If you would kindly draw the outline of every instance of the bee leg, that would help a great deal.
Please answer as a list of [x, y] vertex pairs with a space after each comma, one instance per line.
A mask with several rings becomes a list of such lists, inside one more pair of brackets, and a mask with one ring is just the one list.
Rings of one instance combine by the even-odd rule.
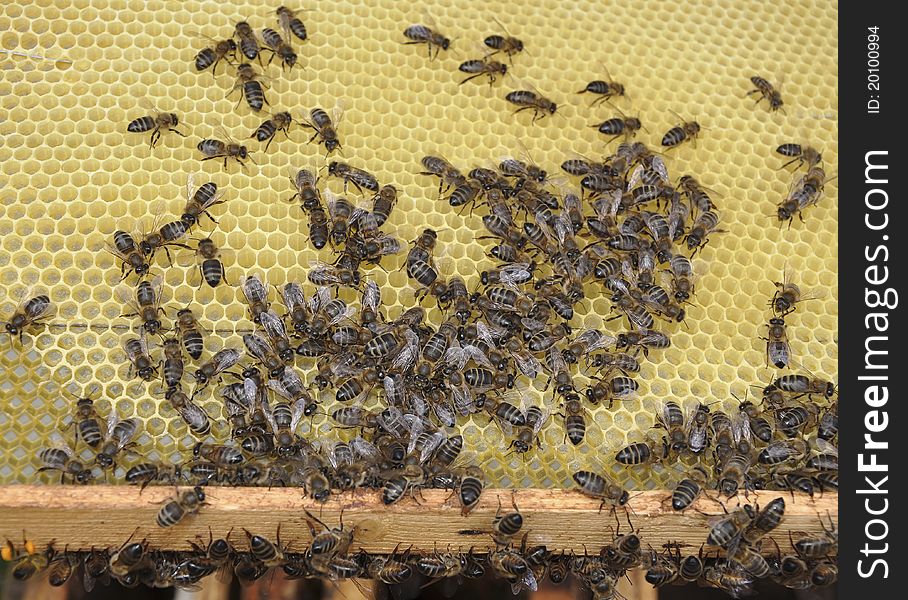
[[269, 147], [270, 147], [271, 142], [274, 140], [275, 136], [273, 135], [271, 136], [270, 136], [264, 150], [267, 152]]
[[465, 83], [482, 75], [482, 73], [479, 73], [472, 75], [461, 81], [459, 85], [463, 85]]
[[157, 142], [157, 141], [160, 137], [160, 131], [158, 127], [156, 127], [152, 133], [150, 139], [150, 148], [154, 148]]
[[176, 133], [182, 137], [187, 137], [187, 135], [183, 133], [176, 129], [171, 128], [169, 131]]

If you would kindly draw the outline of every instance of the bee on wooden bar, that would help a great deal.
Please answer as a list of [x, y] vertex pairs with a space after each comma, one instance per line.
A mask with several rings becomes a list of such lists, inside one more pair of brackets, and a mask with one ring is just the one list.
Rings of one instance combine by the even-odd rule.
[[628, 492], [613, 482], [594, 472], [581, 470], [574, 473], [573, 478], [582, 493], [593, 498], [601, 500], [600, 509], [607, 504], [613, 506], [625, 506], [628, 502], [630, 497]]
[[197, 486], [190, 490], [187, 490], [170, 499], [160, 510], [157, 515], [156, 520], [159, 527], [164, 528], [172, 527], [188, 516], [197, 514], [205, 501], [205, 494], [201, 487]]
[[420, 24], [408, 26], [402, 34], [410, 41], [404, 42], [405, 45], [416, 44], [426, 44], [429, 58], [432, 60], [438, 55], [441, 50], [448, 50], [452, 41], [440, 33], [427, 26]]
[[267, 140], [265, 151], [267, 151], [271, 143], [274, 139], [278, 131], [282, 131], [285, 135], [289, 137], [289, 129], [293, 121], [292, 115], [288, 112], [281, 112], [275, 114], [269, 119], [263, 122], [255, 131], [251, 137], [256, 138], [259, 142], [263, 142]]
[[43, 294], [32, 296], [27, 292], [9, 319], [4, 323], [6, 333], [12, 336], [18, 336], [21, 342], [26, 329], [36, 326], [42, 325], [55, 313], [55, 308], [48, 295]]
[[757, 104], [764, 99], [768, 101], [770, 109], [773, 112], [781, 109], [784, 113], [783, 105], [784, 103], [780, 91], [776, 89], [769, 81], [759, 76], [753, 76], [749, 79], [756, 88], [746, 94], [749, 95], [756, 93], [761, 94], [757, 101]]
[[179, 124], [179, 117], [174, 113], [168, 113], [155, 111], [153, 115], [147, 115], [136, 119], [130, 122], [127, 127], [128, 132], [135, 133], [144, 133], [151, 130], [150, 145], [153, 149], [157, 142], [161, 137], [163, 131], [171, 131], [183, 137], [187, 135], [176, 129]]

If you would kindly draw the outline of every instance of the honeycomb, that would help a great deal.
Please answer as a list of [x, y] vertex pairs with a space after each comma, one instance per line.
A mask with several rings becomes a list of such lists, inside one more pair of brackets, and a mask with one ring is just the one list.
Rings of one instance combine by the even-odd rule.
[[[482, 463], [491, 481], [503, 486], [573, 487], [569, 474], [579, 468], [606, 469], [636, 488], [663, 486], [678, 476], [672, 468], [646, 472], [627, 471], [613, 464], [614, 450], [644, 437], [664, 401], [733, 403], [751, 386], [775, 376], [764, 364], [766, 304], [786, 268], [819, 296], [788, 317], [792, 349], [800, 366], [834, 380], [837, 356], [837, 190], [833, 181], [820, 202], [789, 228], [779, 228], [773, 210], [795, 178], [773, 149], [783, 142], [807, 143], [821, 150], [827, 165], [837, 164], [837, 3], [793, 0], [782, 3], [692, 0], [664, 3], [614, 3], [604, 10], [599, 2], [542, 0], [516, 14], [505, 1], [360, 2], [318, 2], [302, 16], [311, 39], [295, 44], [301, 63], [288, 74], [271, 64], [266, 94], [273, 110], [290, 109], [295, 118], [312, 107], [332, 108], [342, 98], [345, 113], [339, 127], [345, 160], [398, 187], [402, 195], [384, 230], [410, 241], [425, 227], [437, 229], [449, 268], [474, 286], [480, 270], [492, 264], [476, 237], [480, 218], [438, 201], [435, 181], [418, 174], [420, 156], [436, 153], [462, 168], [494, 161], [522, 146], [552, 173], [569, 154], [605, 155], [605, 139], [590, 126], [618, 113], [575, 92], [607, 70], [629, 90], [614, 106], [641, 118], [647, 130], [637, 137], [655, 147], [680, 114], [705, 126], [699, 140], [668, 152], [666, 161], [673, 176], [692, 173], [714, 192], [726, 233], [714, 235], [694, 262], [700, 280], [685, 326], [671, 325], [672, 347], [644, 361], [637, 398], [593, 410], [586, 441], [576, 448], [565, 442], [562, 418], [553, 415], [543, 433], [543, 447], [524, 456], [509, 453], [496, 424], [477, 414], [459, 424], [473, 459]], [[307, 240], [305, 216], [291, 201], [290, 169], [325, 167], [325, 153], [297, 126], [263, 152], [263, 144], [249, 143], [256, 164], [224, 170], [219, 161], [198, 162], [197, 141], [225, 129], [236, 139], [246, 139], [265, 117], [225, 96], [234, 83], [231, 74], [194, 71], [192, 60], [209, 39], [229, 37], [234, 23], [245, 18], [255, 28], [274, 27], [277, 3], [260, 0], [174, 1], [42, 0], [2, 4], [0, 17], [0, 316], [7, 318], [27, 288], [44, 289], [59, 308], [50, 326], [0, 345], [0, 451], [0, 484], [36, 480], [37, 452], [68, 419], [73, 397], [99, 385], [99, 410], [143, 419], [140, 447], [149, 457], [179, 458], [195, 441], [177, 415], [140, 380], [129, 380], [121, 340], [132, 326], [113, 291], [120, 278], [119, 264], [103, 250], [115, 229], [136, 229], [161, 200], [170, 214], [181, 208], [190, 172], [217, 183], [229, 202], [216, 208], [213, 238], [231, 250], [226, 275], [231, 284], [255, 270], [273, 284], [304, 280], [311, 260], [330, 259], [329, 247], [316, 252]], [[181, 267], [166, 270], [166, 307], [193, 306], [210, 332], [207, 349], [243, 345], [236, 334], [251, 328], [237, 287], [196, 288]], [[492, 89], [479, 79], [459, 87], [458, 63], [479, 56], [482, 38], [498, 31], [494, 17], [528, 46]], [[392, 318], [415, 301], [400, 256], [371, 271]], [[143, 135], [126, 133], [126, 123], [146, 113], [145, 100], [161, 110], [177, 112], [187, 139], [169, 134], [152, 150]], [[516, 115], [502, 96], [529, 83], [559, 103], [558, 113], [534, 123], [526, 112]], [[455, 43], [430, 62], [423, 46], [401, 44], [407, 25], [431, 21]], [[772, 112], [745, 96], [755, 73], [781, 85], [786, 112]], [[611, 310], [607, 298], [587, 298], [571, 325], [599, 327]], [[336, 437], [323, 413], [300, 427], [305, 435]], [[213, 416], [221, 412], [221, 400], [205, 396], [201, 405]], [[538, 401], [553, 405], [542, 381], [535, 384]], [[227, 429], [215, 426], [213, 437], [223, 440]]]

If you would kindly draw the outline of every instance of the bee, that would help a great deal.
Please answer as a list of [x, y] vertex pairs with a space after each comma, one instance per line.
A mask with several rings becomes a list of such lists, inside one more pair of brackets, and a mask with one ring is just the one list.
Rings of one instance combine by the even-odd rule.
[[265, 369], [269, 372], [269, 376], [274, 378], [279, 377], [283, 372], [285, 367], [283, 359], [279, 355], [269, 340], [257, 334], [243, 334], [243, 340], [249, 354], [257, 359]]
[[607, 352], [596, 354], [586, 354], [587, 364], [592, 367], [606, 370], [606, 376], [613, 370], [617, 370], [626, 375], [640, 371], [640, 363], [634, 356], [624, 353], [614, 353]]
[[[277, 402], [272, 409], [265, 403], [264, 407], [266, 416], [274, 434], [274, 443], [278, 456], [289, 456], [298, 451], [301, 446], [301, 439], [296, 435], [295, 430], [308, 404], [315, 405], [304, 391], [306, 399], [300, 399], [293, 401], [292, 405], [288, 402]], [[282, 389], [281, 395], [289, 400], [293, 398], [283, 381], [269, 380], [269, 387], [273, 382], [278, 385], [272, 389]], [[297, 383], [301, 383], [297, 377]]]
[[800, 537], [796, 542], [792, 539], [791, 543], [800, 558], [806, 560], [815, 560], [838, 555], [838, 530], [830, 515], [830, 525], [828, 529], [821, 519], [821, 524], [823, 531], [820, 535]]
[[783, 369], [789, 364], [791, 352], [786, 331], [786, 325], [783, 317], [775, 317], [770, 319], [767, 325], [768, 333], [766, 340], [766, 353], [767, 365], [772, 364], [778, 368]]
[[87, 445], [93, 448], [97, 447], [101, 442], [103, 438], [99, 422], [100, 416], [95, 408], [93, 398], [89, 397], [77, 398], [76, 407], [72, 423], [75, 427], [76, 433], [76, 440], [80, 439]]
[[319, 204], [309, 211], [309, 237], [316, 249], [321, 249], [328, 243], [328, 217], [323, 207]]
[[190, 308], [184, 308], [177, 311], [176, 330], [185, 350], [193, 359], [198, 360], [201, 356], [204, 349], [204, 339], [201, 332], [201, 328]]
[[831, 398], [835, 392], [835, 386], [833, 382], [823, 380], [819, 378], [798, 374], [794, 375], [786, 375], [778, 378], [768, 387], [772, 388], [776, 388], [784, 392], [802, 395], [805, 394], [809, 395], [818, 394], [826, 398]]
[[93, 481], [94, 475], [90, 466], [86, 465], [76, 458], [74, 451], [64, 442], [60, 442], [53, 447], [44, 449], [39, 452], [38, 457], [42, 465], [37, 471], [56, 470], [61, 472], [61, 483], [64, 483], [67, 474], [74, 483], [87, 484]]
[[241, 357], [240, 351], [233, 348], [225, 348], [216, 353], [207, 361], [200, 366], [194, 374], [197, 384], [204, 387], [209, 381], [237, 364]]
[[813, 585], [819, 587], [823, 587], [831, 585], [837, 581], [838, 573], [838, 567], [836, 563], [829, 560], [823, 560], [814, 565], [810, 573], [810, 580]]
[[778, 497], [771, 501], [761, 510], [757, 513], [751, 522], [747, 525], [742, 533], [742, 539], [750, 544], [755, 544], [778, 527], [784, 517], [785, 505], [784, 498]]
[[595, 405], [608, 399], [609, 407], [611, 407], [615, 399], [626, 399], [632, 397], [638, 388], [637, 382], [630, 378], [622, 376], [618, 376], [608, 380], [600, 381], [586, 389], [585, 394], [588, 400]]
[[136, 242], [132, 235], [126, 232], [117, 230], [113, 233], [113, 245], [108, 245], [107, 250], [116, 257], [122, 261], [121, 266], [121, 278], [125, 279], [129, 273], [136, 273], [140, 278], [147, 274], [150, 268], [150, 257], [147, 257]]
[[820, 418], [818, 424], [818, 438], [823, 440], [830, 441], [835, 438], [838, 432], [838, 411], [837, 402], [834, 402], [823, 414]]
[[224, 160], [224, 167], [226, 170], [228, 159], [232, 158], [242, 165], [245, 171], [245, 167], [244, 159], [251, 158], [245, 146], [239, 144], [234, 142], [226, 142], [216, 139], [204, 139], [196, 146], [203, 156], [202, 161], [223, 158]]
[[661, 140], [661, 145], [665, 147], [674, 147], [679, 145], [685, 141], [692, 141], [696, 139], [701, 131], [701, 127], [699, 123], [695, 121], [685, 121], [679, 117], [682, 122], [668, 130]]
[[251, 65], [244, 63], [237, 67], [236, 81], [228, 96], [235, 90], [240, 90], [241, 94], [237, 108], [244, 98], [247, 103], [254, 112], [261, 111], [266, 104], [270, 105], [264, 93], [264, 88], [259, 75]]
[[602, 80], [595, 80], [588, 83], [585, 88], [576, 93], [591, 93], [598, 96], [590, 106], [594, 106], [600, 102], [607, 101], [616, 96], [625, 96], [626, 92], [624, 85], [615, 81], [611, 81], [611, 77], [606, 67], [606, 75], [609, 79], [608, 81]]
[[54, 587], [61, 587], [67, 583], [76, 569], [80, 561], [80, 554], [73, 552], [65, 552], [56, 554], [48, 566], [48, 583]]
[[471, 75], [460, 82], [461, 85], [475, 78], [485, 75], [489, 78], [490, 88], [499, 76], [504, 77], [507, 73], [507, 65], [487, 58], [464, 61], [459, 65], [458, 69], [463, 72]]
[[330, 217], [329, 238], [330, 243], [335, 247], [345, 244], [351, 229], [351, 219], [354, 212], [354, 208], [350, 202], [342, 197], [333, 196], [333, 193], [328, 200], [328, 212]]
[[368, 172], [341, 162], [333, 161], [328, 164], [329, 174], [344, 180], [345, 190], [348, 183], [352, 184], [361, 192], [365, 189], [375, 192], [379, 191], [379, 184], [376, 178]]
[[399, 501], [407, 492], [411, 492], [411, 494], [422, 487], [426, 480], [426, 473], [422, 466], [417, 464], [409, 464], [400, 469], [395, 469], [387, 473], [388, 476], [382, 488], [382, 502], [386, 505], [390, 505]]
[[732, 513], [710, 518], [710, 529], [706, 543], [712, 546], [717, 546], [726, 549], [733, 549], [738, 543], [746, 527], [751, 524], [756, 517], [756, 513], [751, 506], [746, 504]]
[[203, 282], [208, 284], [210, 288], [215, 288], [222, 282], [229, 284], [226, 279], [226, 274], [224, 265], [222, 261], [222, 252], [211, 238], [205, 238], [198, 241], [196, 250], [193, 254], [197, 261], [200, 278], [199, 289]]
[[[380, 227], [386, 222], [389, 217], [391, 212], [397, 201], [398, 195], [398, 190], [392, 185], [388, 184], [381, 187], [379, 191], [373, 198], [373, 208], [371, 214], [374, 219], [376, 227]], [[360, 226], [361, 231], [363, 226]]]
[[230, 64], [234, 63], [231, 59], [235, 56], [237, 45], [233, 39], [224, 39], [226, 40], [217, 41], [214, 46], [205, 48], [198, 53], [194, 60], [195, 68], [199, 71], [205, 70], [213, 66], [213, 73], [216, 73], [217, 64], [223, 59]]
[[709, 211], [699, 213], [685, 239], [688, 249], [692, 251], [692, 255], [703, 248], [708, 242], [710, 234], [725, 232], [717, 228], [719, 218], [717, 214]]
[[557, 109], [557, 104], [549, 99], [534, 91], [526, 90], [519, 90], [508, 93], [505, 97], [506, 101], [520, 107], [514, 113], [518, 113], [524, 110], [532, 110], [534, 114], [532, 121], [534, 124], [538, 119], [546, 117], [546, 113], [555, 114]]
[[789, 221], [789, 229], [795, 214], [803, 222], [802, 210], [806, 208], [817, 204], [821, 197], [825, 185], [827, 181], [825, 171], [819, 167], [812, 167], [807, 174], [798, 180], [793, 190], [777, 208], [777, 216], [780, 222]]
[[164, 357], [162, 368], [164, 384], [167, 389], [171, 389], [177, 387], [182, 379], [184, 371], [184, 363], [179, 339], [174, 337], [164, 339], [162, 349]]
[[466, 178], [452, 165], [444, 158], [428, 155], [421, 158], [421, 164], [425, 170], [419, 173], [423, 175], [437, 176], [439, 179], [439, 195], [444, 190], [446, 191], [452, 187], [457, 188], [467, 186], [468, 182]]
[[208, 434], [211, 428], [207, 413], [190, 398], [177, 387], [173, 387], [167, 390], [165, 397], [170, 404], [179, 414], [191, 431], [198, 437], [202, 437]]
[[629, 117], [622, 115], [621, 117], [611, 118], [591, 127], [598, 129], [601, 134], [612, 136], [608, 141], [610, 142], [615, 139], [622, 136], [628, 139], [636, 136], [637, 131], [643, 128], [641, 120], [636, 117]]
[[758, 98], [757, 103], [765, 98], [769, 103], [770, 111], [775, 111], [781, 109], [785, 112], [782, 108], [784, 103], [782, 99], [780, 91], [775, 89], [771, 83], [762, 77], [756, 76], [752, 76], [750, 80], [756, 89], [749, 91], [747, 95], [756, 93], [760, 94], [760, 98]]
[[694, 293], [694, 275], [692, 266], [690, 260], [682, 254], [672, 255], [669, 261], [669, 267], [668, 271], [671, 277], [671, 286], [674, 299], [679, 302], [687, 302]]
[[25, 330], [31, 327], [45, 324], [45, 321], [55, 313], [55, 308], [48, 295], [43, 294], [31, 297], [26, 293], [23, 298], [5, 325], [6, 333], [12, 336], [19, 336], [20, 341], [22, 341]]
[[268, 296], [267, 290], [260, 278], [254, 274], [245, 278], [242, 282], [242, 290], [251, 314], [252, 321], [258, 325], [261, 321], [261, 315], [269, 310], [270, 306], [267, 296]]
[[361, 275], [360, 271], [346, 268], [336, 265], [332, 265], [319, 261], [312, 261], [312, 267], [307, 276], [309, 281], [319, 286], [332, 286], [337, 285], [351, 287], [358, 289], [361, 281]]
[[[452, 41], [440, 33], [424, 25], [417, 24], [407, 27], [402, 34], [410, 41], [404, 42], [405, 45], [425, 43], [427, 48], [428, 55], [431, 61], [437, 56], [441, 50], [448, 51]], [[433, 49], [435, 52], [434, 57], [432, 53]]]
[[766, 561], [759, 552], [744, 544], [739, 544], [728, 556], [728, 560], [738, 564], [748, 573], [758, 578], [764, 578], [768, 576], [770, 572], [770, 567]]
[[533, 445], [542, 446], [538, 435], [548, 418], [548, 412], [538, 407], [532, 406], [526, 409], [525, 414], [525, 425], [517, 428], [515, 438], [511, 443], [509, 447], [513, 447], [515, 452], [523, 454], [529, 451]]
[[676, 511], [682, 511], [688, 508], [698, 497], [702, 489], [708, 482], [709, 476], [704, 467], [700, 465], [695, 465], [683, 480], [677, 484], [672, 493], [671, 500], [672, 509]]
[[296, 63], [299, 58], [289, 43], [285, 42], [281, 35], [275, 30], [265, 27], [262, 31], [262, 38], [265, 44], [272, 54], [268, 64], [273, 60], [275, 56], [279, 56], [281, 60], [282, 71], [285, 65], [291, 69]]
[[799, 167], [805, 164], [808, 170], [822, 163], [822, 154], [811, 146], [797, 144], [795, 143], [786, 143], [779, 146], [776, 150], [777, 153], [787, 157], [792, 157], [792, 159], [779, 168], [784, 168], [797, 161]]
[[111, 468], [114, 464], [114, 460], [118, 454], [131, 444], [132, 440], [137, 434], [139, 426], [139, 420], [132, 418], [120, 420], [115, 413], [111, 413], [108, 418], [108, 425], [107, 434], [96, 455], [96, 461], [99, 466], [104, 469]]
[[493, 519], [492, 530], [492, 536], [497, 546], [507, 546], [510, 542], [521, 530], [524, 522], [524, 518], [517, 507], [515, 499], [512, 496], [512, 505], [515, 511], [511, 513], [501, 514], [501, 502], [499, 496], [498, 508]]
[[263, 122], [253, 133], [251, 137], [255, 138], [260, 142], [266, 142], [265, 151], [267, 151], [278, 131], [283, 131], [289, 138], [289, 129], [293, 121], [291, 114], [287, 111], [274, 114], [270, 119]]
[[291, 176], [290, 180], [297, 192], [288, 200], [292, 201], [298, 198], [300, 200], [302, 208], [308, 213], [317, 207], [321, 207], [321, 194], [317, 186], [317, 177], [309, 170], [301, 169], [296, 172], [295, 176]]
[[664, 333], [653, 330], [636, 330], [634, 331], [626, 331], [617, 335], [616, 348], [620, 349], [635, 346], [642, 348], [644, 356], [648, 356], [649, 349], [662, 349], [671, 346], [670, 338]]
[[158, 276], [152, 282], [140, 281], [136, 290], [122, 283], [117, 289], [117, 294], [122, 301], [135, 312], [120, 315], [124, 317], [140, 317], [142, 324], [142, 330], [150, 334], [155, 334], [163, 327], [158, 315], [165, 312], [160, 306], [163, 281], [163, 276]]
[[[303, 126], [312, 129], [314, 132], [308, 143], [310, 143], [319, 137], [319, 144], [324, 144], [326, 149], [329, 154], [335, 150], [342, 147], [340, 143], [336, 128], [342, 117], [343, 113], [341, 105], [337, 104], [333, 110], [331, 116], [324, 110], [320, 108], [313, 108], [310, 112], [308, 120], [304, 120]], [[368, 189], [373, 189], [362, 182], [354, 181], [355, 186], [357, 183]], [[373, 191], [378, 191], [377, 183]]]
[[193, 456], [197, 460], [202, 459], [215, 464], [219, 467], [229, 467], [241, 464], [245, 461], [245, 458], [238, 448], [231, 446], [210, 444], [202, 442], [198, 442], [193, 448], [192, 452]]
[[715, 210], [715, 205], [705, 190], [693, 176], [685, 175], [679, 179], [679, 186], [682, 191], [688, 198], [692, 205], [702, 212], [711, 211]]
[[38, 552], [34, 542], [23, 538], [23, 550], [19, 553], [12, 542], [8, 540], [0, 550], [0, 556], [5, 561], [17, 561], [11, 571], [14, 579], [18, 581], [23, 581], [28, 579], [38, 572], [47, 568], [48, 564], [54, 553], [51, 543], [45, 552]]
[[815, 294], [802, 292], [799, 286], [791, 281], [793, 275], [786, 270], [783, 274], [783, 282], [773, 282], [777, 288], [770, 302], [770, 306], [777, 317], [783, 317], [792, 312], [796, 309], [798, 303], [808, 300], [817, 299], [819, 296]]
[[484, 476], [480, 468], [475, 466], [470, 466], [465, 468], [463, 475], [460, 479], [457, 489], [457, 495], [461, 505], [461, 513], [464, 517], [471, 512], [477, 505], [481, 496], [484, 486], [483, 482]]
[[388, 557], [368, 557], [363, 553], [363, 557], [369, 560], [366, 570], [366, 574], [371, 578], [389, 585], [405, 583], [412, 575], [412, 569], [409, 565], [394, 558], [393, 553]]
[[729, 498], [735, 495], [742, 486], [746, 489], [752, 489], [752, 483], [748, 473], [752, 463], [752, 455], [748, 452], [743, 452], [739, 449], [738, 451], [733, 451], [727, 459], [721, 464], [721, 468], [718, 473], [717, 487], [720, 492]]
[[600, 509], [606, 504], [613, 506], [625, 506], [628, 502], [630, 497], [628, 492], [616, 484], [605, 477], [594, 472], [581, 470], [574, 473], [573, 478], [583, 494], [601, 500]]
[[277, 534], [277, 544], [273, 543], [262, 536], [252, 534], [252, 533], [244, 528], [244, 531], [248, 539], [250, 551], [253, 557], [258, 561], [267, 567], [277, 566], [283, 563], [284, 557], [284, 547], [282, 547], [280, 539], [280, 528], [278, 525]]
[[181, 521], [185, 516], [197, 514], [205, 500], [205, 494], [201, 487], [196, 486], [191, 490], [187, 490], [169, 499], [165, 505], [161, 508], [157, 515], [156, 520], [159, 527], [164, 528], [172, 527]]
[[304, 41], [307, 39], [307, 31], [303, 22], [295, 16], [294, 11], [281, 5], [276, 11], [278, 19], [278, 23], [288, 36], [291, 34], [297, 37], [299, 40]]
[[127, 131], [133, 133], [143, 133], [151, 131], [150, 143], [150, 147], [154, 148], [157, 142], [162, 137], [162, 132], [167, 131], [173, 132], [183, 137], [187, 137], [185, 133], [180, 132], [177, 128], [179, 124], [179, 117], [174, 113], [156, 112], [152, 115], [148, 115], [135, 119], [128, 124]]
[[261, 49], [251, 26], [246, 21], [241, 21], [236, 24], [234, 34], [239, 42], [239, 47], [244, 56], [249, 60], [255, 60], [259, 55]]
[[129, 338], [124, 343], [124, 348], [127, 358], [130, 362], [130, 370], [133, 376], [137, 376], [146, 381], [150, 381], [154, 376], [157, 370], [148, 353], [146, 341], [142, 338]]
[[125, 481], [130, 484], [140, 484], [140, 491], [153, 482], [160, 481], [175, 485], [179, 481], [183, 478], [182, 470], [180, 465], [167, 465], [155, 463], [141, 463], [130, 468], [126, 473], [124, 477]]
[[209, 182], [202, 184], [198, 189], [193, 189], [194, 177], [190, 176], [187, 185], [187, 197], [189, 198], [184, 207], [180, 219], [187, 229], [196, 225], [203, 214], [208, 216], [212, 221], [216, 222], [207, 211], [213, 206], [224, 203], [219, 196], [217, 186], [214, 182]]
[[660, 461], [667, 457], [668, 451], [668, 447], [664, 441], [661, 453], [657, 444], [644, 442], [634, 442], [618, 451], [615, 458], [616, 462], [626, 465], [638, 465], [656, 462]]
[[281, 359], [286, 363], [291, 364], [293, 361], [294, 351], [287, 336], [286, 328], [283, 320], [278, 317], [271, 309], [260, 315], [260, 320], [264, 330], [268, 337], [274, 350]]
[[513, 55], [523, 51], [524, 47], [522, 40], [512, 36], [502, 24], [495, 18], [496, 23], [502, 28], [504, 35], [498, 34], [494, 34], [486, 37], [483, 41], [484, 45], [493, 50], [495, 50], [489, 56], [502, 52], [508, 56], [509, 62]]

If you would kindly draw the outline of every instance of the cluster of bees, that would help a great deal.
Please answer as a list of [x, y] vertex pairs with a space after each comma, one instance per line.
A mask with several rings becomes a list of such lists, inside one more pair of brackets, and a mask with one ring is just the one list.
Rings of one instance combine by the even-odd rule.
[[[263, 276], [249, 273], [238, 282], [253, 328], [239, 344], [211, 351], [190, 306], [175, 311], [172, 328], [165, 324], [163, 276], [153, 275], [155, 255], [187, 249], [207, 286], [229, 285], [221, 251], [209, 236], [189, 246], [191, 232], [211, 210], [225, 201], [212, 181], [189, 189], [181, 215], [141, 233], [115, 232], [109, 249], [120, 261], [122, 279], [117, 294], [142, 332], [122, 342], [131, 375], [148, 383], [198, 440], [185, 463], [135, 462], [139, 420], [99, 415], [90, 396], [77, 398], [70, 426], [76, 430], [76, 448], [62, 441], [40, 452], [41, 470], [58, 471], [62, 480], [86, 485], [119, 465], [128, 484], [190, 485], [162, 505], [155, 522], [169, 528], [204, 509], [207, 485], [298, 486], [320, 503], [341, 491], [375, 487], [389, 506], [426, 488], [454, 489], [465, 516], [477, 505], [487, 479], [481, 468], [465, 459], [463, 436], [450, 431], [467, 418], [494, 420], [507, 451], [524, 455], [541, 445], [541, 432], [554, 413], [562, 416], [565, 441], [578, 446], [586, 438], [588, 407], [632, 400], [642, 359], [671, 345], [671, 328], [685, 321], [695, 290], [694, 258], [720, 230], [720, 213], [708, 191], [692, 174], [672, 178], [663, 155], [632, 139], [643, 127], [641, 119], [622, 114], [593, 126], [620, 145], [600, 160], [571, 155], [560, 165], [564, 175], [554, 176], [526, 156], [461, 169], [439, 155], [421, 159], [422, 176], [437, 179], [439, 201], [481, 215], [489, 257], [499, 262], [470, 283], [438, 266], [446, 252], [431, 228], [407, 244], [382, 230], [397, 202], [399, 191], [363, 169], [335, 160], [327, 164], [327, 176], [343, 180], [344, 195], [333, 194], [309, 168], [290, 176], [315, 249], [331, 248], [335, 260], [314, 264], [307, 275], [313, 294], [293, 280], [277, 287], [281, 309]], [[303, 552], [248, 530], [245, 550], [226, 538], [196, 541], [191, 552], [164, 552], [131, 538], [118, 548], [76, 552], [8, 543], [2, 553], [20, 579], [47, 568], [52, 586], [64, 584], [81, 565], [86, 590], [98, 581], [194, 588], [204, 576], [225, 571], [248, 583], [279, 567], [290, 577], [369, 578], [394, 586], [417, 576], [429, 579], [481, 576], [486, 570], [510, 581], [515, 592], [534, 589], [547, 576], [558, 584], [572, 573], [601, 599], [616, 597], [615, 585], [629, 568], [644, 567], [653, 585], [696, 581], [740, 597], [757, 578], [770, 577], [793, 589], [827, 585], [835, 580], [836, 531], [791, 541], [793, 554], [764, 558], [763, 538], [781, 523], [785, 500], [778, 498], [762, 509], [745, 504], [715, 522], [705, 543], [725, 556], [682, 555], [678, 545], [645, 552], [636, 531], [619, 534], [596, 555], [558, 554], [528, 543], [520, 510], [496, 515], [489, 532], [496, 547], [484, 554], [395, 552], [384, 557], [350, 551], [357, 528], [332, 528], [306, 513], [313, 541]], [[781, 375], [763, 388], [762, 404], [743, 400], [732, 415], [703, 403], [685, 413], [677, 402], [666, 401], [653, 434], [618, 451], [614, 460], [630, 467], [692, 464], [669, 498], [673, 510], [682, 511], [713, 489], [725, 498], [759, 489], [817, 492], [838, 487], [835, 384], [808, 374]], [[276, 11], [284, 36], [266, 27], [258, 37], [246, 21], [237, 24], [233, 36], [199, 52], [194, 65], [200, 71], [238, 63], [236, 89], [255, 113], [267, 104], [261, 77], [250, 63], [267, 51], [291, 69], [299, 59], [288, 40], [307, 40], [306, 27], [283, 6]], [[787, 142], [777, 152], [808, 168], [777, 211], [781, 223], [819, 201], [826, 180], [818, 150]], [[781, 370], [792, 360], [784, 318], [809, 297], [786, 275], [770, 302], [766, 361]], [[381, 289], [362, 271], [407, 249], [403, 265], [418, 303], [392, 319], [382, 304]], [[485, 38], [486, 55], [459, 65], [467, 81], [485, 75], [491, 85], [509, 69], [493, 57], [523, 52], [523, 41], [506, 33]], [[614, 508], [627, 506], [631, 494], [604, 474], [581, 469], [572, 475], [580, 491]], [[575, 330], [569, 324], [579, 303], [604, 293], [621, 328]], [[5, 325], [11, 336], [48, 321], [55, 311], [47, 294], [26, 297]], [[313, 440], [297, 432], [302, 419], [326, 411], [338, 427], [359, 430], [350, 441]], [[329, 154], [340, 148], [338, 106], [332, 115], [317, 107], [303, 123]], [[152, 148], [166, 131], [178, 132], [178, 115], [158, 112], [132, 121], [127, 130], [151, 135]], [[557, 104], [534, 90], [516, 90], [505, 99], [537, 120], [557, 111]], [[425, 44], [431, 58], [451, 46], [451, 40], [424, 24], [405, 29], [407, 44]], [[208, 139], [197, 144], [204, 160], [249, 158], [244, 145]], [[230, 439], [211, 441], [213, 417], [196, 402], [206, 392], [221, 399]], [[677, 116], [680, 122], [662, 135], [661, 146], [670, 150], [698, 137], [701, 125]], [[608, 76], [577, 92], [596, 96], [593, 105], [626, 95], [625, 86]], [[251, 136], [267, 145], [294, 120], [283, 110], [264, 122]], [[750, 80], [772, 111], [782, 109], [781, 95], [767, 80], [756, 76]], [[531, 405], [526, 383], [545, 379], [543, 403]], [[428, 299], [443, 315], [437, 326], [426, 320]], [[347, 199], [348, 188], [372, 197], [368, 205]], [[339, 298], [344, 287], [358, 292], [358, 306]], [[377, 395], [384, 404], [367, 410]], [[158, 348], [147, 338], [161, 335]]]

